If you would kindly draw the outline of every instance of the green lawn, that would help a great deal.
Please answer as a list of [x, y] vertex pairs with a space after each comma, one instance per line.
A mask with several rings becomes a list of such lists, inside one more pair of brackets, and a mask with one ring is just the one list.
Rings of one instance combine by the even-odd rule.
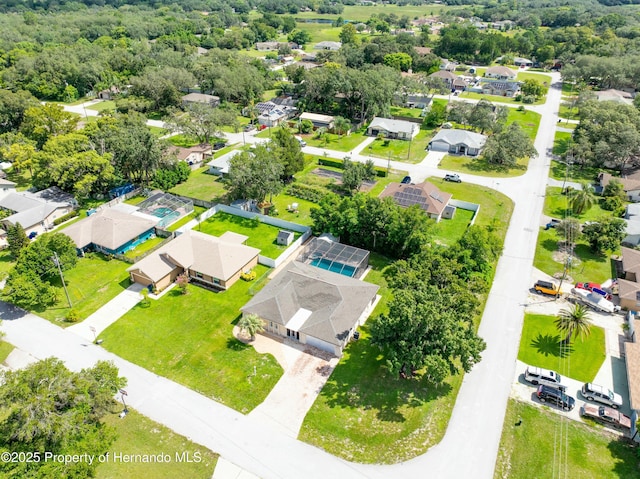
[[436, 230], [433, 238], [438, 242], [444, 244], [451, 245], [458, 241], [463, 235], [466, 230], [473, 215], [473, 211], [458, 208], [453, 219], [442, 219], [436, 226]]
[[[310, 201], [298, 198], [283, 193], [274, 197], [273, 201], [279, 213], [277, 218], [306, 226], [311, 226], [313, 222], [310, 216], [310, 209], [318, 205]], [[294, 211], [287, 211], [287, 206], [291, 205], [294, 203], [298, 203], [297, 213]]]
[[449, 170], [476, 175], [499, 178], [521, 176], [525, 173], [527, 169], [529, 158], [522, 158], [518, 159], [517, 164], [512, 167], [505, 167], [501, 165], [496, 165], [490, 164], [482, 157], [470, 157], [462, 155], [446, 155], [441, 161], [439, 165], [441, 169]]
[[[435, 387], [423, 381], [399, 379], [397, 375], [388, 374], [378, 348], [371, 345], [366, 324], [361, 329], [360, 340], [349, 344], [336, 368], [305, 418], [300, 432], [299, 439], [324, 449], [330, 453], [352, 461], [368, 463], [395, 463], [412, 458], [438, 443], [444, 434], [462, 378], [460, 375], [447, 378], [441, 386]], [[386, 312], [390, 294], [382, 274], [391, 261], [379, 255], [371, 254], [369, 263], [373, 267], [364, 280], [381, 286], [379, 293], [382, 297], [371, 317]]]
[[[100, 464], [96, 471], [95, 479], [136, 478], [172, 479], [180, 477], [199, 479], [210, 479], [214, 471], [218, 456], [202, 446], [195, 444], [183, 436], [176, 434], [168, 428], [143, 416], [133, 409], [128, 408], [129, 412], [125, 418], [120, 418], [118, 414], [110, 414], [104, 418], [104, 422], [114, 428], [117, 434], [116, 440], [109, 448], [110, 460]], [[131, 455], [139, 454], [148, 455], [167, 454], [172, 458], [170, 462], [156, 463], [128, 463], [113, 460], [113, 452]], [[193, 462], [178, 462], [177, 457], [183, 457], [182, 453], [187, 453]]]
[[136, 247], [128, 251], [124, 255], [125, 257], [133, 259], [150, 250], [162, 243], [166, 238], [156, 237], [148, 240], [140, 244]]
[[573, 339], [568, 347], [562, 344], [565, 334], [559, 332], [554, 324], [556, 317], [543, 315], [525, 314], [525, 318], [518, 355], [518, 359], [530, 365], [558, 371], [560, 374], [582, 382], [589, 382], [593, 381], [606, 357], [605, 350], [605, 334], [602, 328], [592, 325], [590, 335], [584, 339]]
[[116, 107], [116, 105], [115, 101], [109, 100], [105, 100], [86, 107], [86, 109], [92, 110], [100, 112], [107, 110], [111, 110], [115, 111]]
[[221, 130], [227, 133], [236, 133], [242, 131], [242, 128], [246, 125], [250, 123], [251, 119], [247, 117], [241, 115], [237, 115], [236, 119], [237, 119], [240, 128], [237, 132], [234, 127], [230, 126], [223, 126]]
[[390, 106], [390, 114], [393, 116], [400, 116], [414, 118], [421, 118], [422, 109], [418, 108], [408, 108], [396, 106]]
[[154, 136], [159, 137], [166, 135], [169, 131], [163, 128], [154, 126], [147, 125], [147, 127], [151, 132]]
[[375, 157], [410, 163], [414, 164], [423, 161], [427, 154], [426, 149], [430, 140], [434, 135], [433, 129], [421, 129], [417, 135], [411, 141], [403, 140], [376, 139], [360, 153], [363, 155], [370, 155]]
[[560, 156], [565, 154], [572, 142], [572, 135], [570, 132], [556, 131], [554, 137], [553, 154]]
[[[253, 347], [237, 341], [232, 334], [233, 325], [240, 317], [239, 309], [250, 299], [248, 290], [253, 283], [240, 280], [227, 291], [215, 293], [191, 284], [188, 295], [182, 295], [176, 288], [157, 300], [152, 300], [149, 307], [138, 305], [101, 334], [99, 338], [104, 339], [103, 346], [112, 352], [153, 372], [178, 382], [241, 412], [246, 414], [263, 401], [282, 374], [282, 370], [272, 355], [256, 353]], [[254, 269], [260, 278], [268, 268], [258, 264]], [[254, 377], [254, 366], [258, 372]]]
[[0, 279], [4, 278], [15, 264], [14, 258], [12, 256], [8, 248], [4, 248], [6, 249], [0, 250]]
[[[547, 187], [543, 213], [548, 216], [554, 217], [558, 219], [564, 218], [568, 206], [567, 203], [567, 196], [562, 194], [562, 188], [558, 187]], [[605, 216], [610, 216], [611, 212], [604, 210], [599, 206], [600, 198], [599, 198], [597, 203], [588, 210], [579, 215], [571, 215], [582, 222], [587, 221], [593, 221]]]
[[[568, 179], [571, 181], [587, 181], [591, 182], [595, 181], [601, 169], [597, 168], [577, 165], [572, 165], [568, 171]], [[550, 171], [550, 177], [557, 180], [564, 180], [567, 173], [566, 164], [552, 159]], [[619, 172], [609, 171], [611, 173], [615, 176], [619, 175]]]
[[[130, 282], [129, 276], [125, 269], [131, 265], [115, 259], [109, 260], [103, 255], [96, 253], [89, 253], [83, 258], [79, 258], [77, 264], [74, 268], [63, 273], [67, 288], [73, 307], [80, 315], [80, 321], [85, 319], [129, 286]], [[53, 281], [54, 286], [58, 287], [57, 302], [45, 310], [36, 310], [37, 314], [57, 324], [68, 327], [71, 323], [63, 322], [69, 309], [60, 279]]]
[[[505, 418], [500, 446], [494, 475], [494, 479], [528, 479], [534, 477], [558, 477], [594, 479], [636, 479], [640, 477], [637, 449], [626, 440], [615, 435], [599, 431], [585, 424], [565, 418], [544, 408], [540, 408], [515, 400], [509, 400]], [[555, 439], [563, 431], [565, 439], [562, 450], [565, 454], [566, 464], [557, 461], [559, 444]]]
[[[508, 97], [496, 95], [488, 95], [481, 93], [466, 91], [459, 94], [461, 98], [475, 99], [479, 100], [484, 99], [490, 102], [497, 103], [505, 103], [517, 105], [522, 105], [522, 102], [516, 101], [514, 97]], [[532, 104], [537, 105], [544, 104], [545, 98], [543, 97]]]
[[22, 191], [31, 188], [32, 184], [31, 183], [32, 176], [30, 172], [26, 170], [19, 171], [14, 168], [10, 168], [10, 169], [6, 171], [7, 176], [7, 180], [11, 181], [16, 183], [16, 191]]
[[518, 109], [512, 108], [508, 108], [508, 114], [505, 126], [507, 126], [512, 123], [517, 122], [524, 132], [534, 141], [537, 133], [541, 117], [539, 113], [534, 112], [530, 110], [518, 111]]
[[[340, 41], [339, 36], [342, 28], [330, 26], [332, 25], [330, 24], [310, 23], [302, 22], [297, 22], [296, 27], [298, 29], [308, 31], [312, 38], [311, 45], [322, 41]], [[297, 13], [295, 16], [300, 17]], [[321, 17], [316, 14], [315, 16]]]
[[[363, 132], [355, 132], [349, 135], [344, 135], [340, 136], [332, 133], [325, 133], [322, 138], [316, 138], [314, 133], [306, 135], [298, 135], [310, 146], [345, 152], [349, 152], [355, 148], [366, 139], [366, 136], [361, 133]], [[265, 132], [261, 132], [262, 135]]]
[[125, 200], [124, 203], [131, 205], [137, 205], [147, 199], [147, 197], [142, 195], [136, 195]]
[[168, 138], [167, 141], [175, 146], [187, 148], [197, 145], [200, 143], [198, 139], [194, 137], [184, 134], [177, 134], [179, 135], [174, 135]]
[[559, 108], [559, 115], [561, 119], [578, 120], [578, 108], [575, 107], [571, 108], [567, 103], [571, 102], [563, 102]]
[[190, 213], [171, 225], [166, 229], [169, 231], [175, 231], [197, 217], [205, 211], [206, 211], [206, 208], [194, 205], [194, 210]]
[[453, 194], [453, 198], [473, 203], [480, 204], [480, 211], [474, 224], [481, 226], [490, 226], [494, 228], [496, 233], [500, 238], [504, 238], [508, 227], [513, 209], [513, 202], [506, 196], [493, 189], [476, 185], [461, 183], [446, 182], [441, 178], [430, 177], [426, 180], [434, 184], [441, 190]]
[[4, 362], [10, 353], [13, 351], [14, 347], [13, 345], [7, 342], [0, 340], [0, 364]]
[[532, 73], [528, 71], [518, 71], [516, 79], [517, 81], [522, 82], [528, 79], [535, 80], [542, 84], [546, 83], [548, 87], [551, 81], [551, 76], [545, 74], [537, 73]]
[[[248, 236], [246, 245], [260, 249], [261, 255], [275, 259], [287, 248], [281, 245], [276, 244], [276, 238], [280, 228], [251, 219], [245, 218], [222, 212], [219, 212], [204, 222], [199, 224], [197, 230], [215, 236], [219, 236], [229, 231]], [[296, 240], [300, 235], [300, 233], [294, 232]]]
[[208, 166], [204, 166], [196, 170], [192, 171], [187, 181], [177, 185], [169, 192], [180, 195], [210, 201], [219, 202], [226, 193], [226, 189], [225, 185], [220, 177], [206, 173]]
[[[588, 281], [601, 283], [612, 277], [612, 266], [609, 257], [605, 255], [596, 255], [590, 250], [589, 245], [582, 241], [578, 241], [574, 249], [574, 258], [571, 268], [567, 274], [576, 281]], [[541, 229], [538, 236], [534, 261], [534, 266], [544, 272], [552, 276], [563, 272], [563, 259], [554, 259], [553, 255], [558, 249], [560, 239], [555, 229], [545, 230]]]

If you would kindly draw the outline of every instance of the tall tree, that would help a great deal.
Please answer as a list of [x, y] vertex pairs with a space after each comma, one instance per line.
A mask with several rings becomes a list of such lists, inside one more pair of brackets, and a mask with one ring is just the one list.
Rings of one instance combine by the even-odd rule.
[[485, 159], [490, 163], [498, 165], [509, 166], [514, 166], [519, 158], [528, 157], [536, 157], [537, 153], [529, 136], [523, 131], [517, 123], [512, 123], [501, 132], [491, 135], [487, 140], [483, 152]]
[[353, 162], [345, 158], [344, 163], [342, 177], [343, 188], [350, 193], [359, 190], [364, 180], [372, 181], [376, 175], [375, 166], [372, 160], [368, 159], [366, 163], [357, 162]]
[[570, 203], [573, 213], [577, 215], [580, 215], [587, 211], [595, 204], [596, 200], [593, 187], [587, 182], [581, 182], [581, 189], [575, 189], [570, 192], [571, 196]]
[[8, 248], [12, 255], [14, 259], [18, 258], [21, 251], [29, 244], [29, 240], [23, 228], [19, 222], [12, 226], [7, 227], [7, 238]]
[[172, 131], [177, 132], [181, 132], [196, 139], [201, 143], [209, 143], [213, 137], [219, 137], [223, 136], [222, 128], [225, 126], [233, 126], [236, 120], [236, 112], [232, 110], [223, 108], [213, 108], [209, 105], [201, 104], [194, 104], [187, 107], [185, 111], [173, 110], [167, 123]]
[[620, 246], [621, 242], [626, 235], [626, 222], [620, 218], [604, 217], [597, 221], [585, 225], [582, 230], [583, 237], [589, 242], [592, 251], [601, 254], [607, 251], [616, 251]]
[[255, 339], [255, 335], [260, 332], [264, 331], [264, 324], [263, 320], [254, 314], [244, 314], [238, 322], [238, 326], [241, 331], [249, 335], [252, 341]]
[[334, 120], [334, 129], [336, 133], [340, 136], [341, 136], [347, 132], [348, 132], [351, 127], [351, 122], [347, 119], [345, 118], [340, 116], [336, 116]]
[[581, 337], [585, 337], [589, 335], [591, 322], [589, 315], [589, 311], [587, 307], [581, 304], [576, 304], [567, 309], [562, 309], [559, 313], [557, 318], [555, 321], [555, 325], [560, 332], [565, 332], [566, 336], [563, 341], [564, 344], [569, 344], [573, 335], [574, 338]]
[[355, 27], [352, 23], [346, 23], [342, 27], [341, 31], [339, 35], [340, 40], [343, 45], [350, 44], [357, 44], [357, 31]]
[[304, 154], [302, 153], [300, 143], [289, 129], [280, 127], [272, 133], [272, 138], [268, 148], [282, 164], [283, 168], [283, 178], [288, 179], [304, 168]]
[[276, 194], [282, 189], [283, 185], [281, 178], [284, 171], [283, 165], [279, 159], [263, 145], [259, 145], [251, 152], [245, 152], [235, 155], [229, 162], [229, 193], [232, 198], [254, 199], [259, 203], [263, 203], [268, 195]]
[[54, 136], [70, 133], [76, 129], [79, 119], [76, 115], [65, 111], [62, 106], [51, 103], [41, 105], [29, 108], [25, 111], [21, 131], [29, 138], [36, 142], [37, 146], [41, 147], [46, 143], [48, 139]]

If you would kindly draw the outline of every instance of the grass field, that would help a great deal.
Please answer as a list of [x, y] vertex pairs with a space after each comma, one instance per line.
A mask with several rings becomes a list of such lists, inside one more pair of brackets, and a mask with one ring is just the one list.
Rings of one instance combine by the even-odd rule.
[[[562, 194], [562, 188], [558, 187], [547, 187], [543, 211], [545, 215], [560, 219], [564, 217], [567, 211], [567, 196]], [[573, 214], [571, 215], [582, 222], [587, 221], [593, 221], [605, 216], [610, 216], [611, 212], [603, 210], [599, 205], [599, 203], [597, 203], [588, 210], [579, 215]], [[602, 200], [599, 197], [598, 202]]]
[[514, 166], [509, 168], [499, 165], [490, 164], [482, 157], [470, 157], [462, 155], [446, 155], [440, 162], [439, 167], [443, 169], [476, 175], [499, 178], [513, 177], [523, 175], [527, 169], [529, 158], [520, 158]]
[[136, 247], [128, 251], [124, 255], [125, 257], [133, 259], [157, 246], [167, 238], [155, 237], [140, 244]]
[[582, 382], [589, 382], [593, 381], [606, 357], [605, 350], [605, 334], [602, 328], [592, 325], [590, 335], [583, 339], [572, 339], [570, 345], [566, 346], [561, 343], [565, 337], [565, 333], [559, 333], [554, 323], [556, 316], [526, 314], [519, 348], [518, 359], [527, 364], [556, 371], [560, 374]]
[[[567, 172], [567, 164], [558, 161], [552, 160], [550, 171], [550, 177], [557, 180], [565, 180], [565, 174], [570, 181], [587, 181], [591, 182], [595, 181], [598, 175], [601, 170], [598, 168], [575, 165], [571, 165]], [[617, 172], [608, 171], [615, 175], [613, 176], [620, 174]]]
[[[460, 94], [460, 98], [477, 99], [477, 100], [484, 99], [493, 103], [506, 103], [516, 105], [522, 105], [522, 102], [516, 101], [514, 97], [508, 97], [496, 95], [486, 95], [481, 93], [466, 91]], [[546, 98], [542, 98], [533, 103], [533, 105], [539, 105], [544, 104]]]
[[[287, 247], [276, 244], [276, 238], [280, 228], [251, 219], [241, 217], [222, 212], [219, 212], [204, 222], [197, 227], [198, 231], [215, 236], [219, 236], [229, 231], [248, 236], [246, 245], [260, 249], [262, 255], [271, 258], [277, 258]], [[294, 232], [296, 240], [300, 235], [300, 233]]]
[[[606, 255], [598, 255], [593, 253], [590, 249], [588, 244], [582, 241], [578, 241], [574, 248], [574, 259], [568, 274], [574, 281], [588, 281], [601, 283], [608, 279], [613, 277], [613, 273], [610, 258]], [[562, 274], [564, 268], [563, 259], [557, 260], [553, 257], [554, 253], [558, 250], [560, 238], [554, 229], [547, 230], [541, 229], [538, 236], [534, 261], [534, 266], [544, 272], [552, 276], [558, 274]]]
[[578, 108], [572, 107], [567, 103], [571, 102], [563, 102], [559, 108], [559, 117], [563, 119], [576, 120], [578, 119], [578, 112], [579, 112]]
[[520, 111], [509, 107], [507, 119], [505, 123], [505, 127], [512, 123], [517, 122], [524, 132], [534, 141], [537, 133], [541, 117], [539, 113], [534, 112], [530, 110]]
[[417, 135], [411, 141], [403, 140], [397, 140], [377, 139], [367, 146], [361, 153], [363, 155], [370, 155], [375, 157], [410, 163], [414, 164], [423, 161], [427, 154], [426, 149], [435, 132], [431, 129], [421, 129]]
[[436, 226], [434, 238], [438, 243], [451, 245], [458, 241], [464, 234], [473, 216], [473, 211], [458, 208], [453, 219], [442, 219]]
[[[77, 264], [74, 268], [63, 273], [67, 288], [74, 310], [78, 312], [81, 320], [85, 319], [129, 286], [130, 280], [126, 269], [130, 264], [114, 259], [110, 260], [100, 253], [89, 253], [83, 258], [79, 258]], [[45, 310], [36, 310], [37, 314], [62, 326], [68, 326], [72, 324], [63, 321], [69, 311], [68, 304], [60, 281], [57, 277], [51, 284], [59, 288], [56, 303]]]
[[86, 107], [86, 109], [100, 112], [108, 110], [112, 110], [115, 111], [116, 105], [115, 101], [109, 100], [105, 100]]
[[3, 363], [8, 356], [13, 350], [14, 346], [7, 342], [0, 340], [0, 364]]
[[177, 185], [169, 191], [179, 195], [210, 201], [219, 202], [226, 194], [226, 187], [220, 177], [206, 173], [209, 167], [205, 166], [196, 170], [192, 171], [187, 181]]
[[396, 106], [390, 106], [390, 112], [391, 116], [400, 116], [414, 118], [421, 118], [422, 109], [418, 108], [408, 108]]
[[4, 248], [6, 249], [0, 250], [0, 278], [4, 277], [10, 270], [15, 264], [14, 258], [12, 256], [8, 248]]
[[[240, 316], [239, 310], [250, 298], [248, 291], [253, 283], [240, 280], [227, 291], [216, 293], [191, 285], [188, 294], [183, 295], [176, 288], [157, 300], [152, 300], [150, 306], [137, 305], [99, 336], [104, 340], [103, 346], [112, 352], [153, 372], [178, 382], [243, 413], [247, 413], [263, 401], [282, 374], [282, 369], [271, 355], [258, 354], [251, 345], [246, 345], [236, 340], [232, 334], [233, 326]], [[260, 278], [268, 268], [258, 264], [254, 269]], [[254, 377], [254, 366], [257, 373]]]
[[154, 136], [159, 137], [166, 135], [169, 131], [163, 128], [152, 126], [147, 125], [147, 127], [151, 132]]
[[554, 137], [553, 154], [560, 156], [565, 154], [572, 142], [572, 135], [570, 132], [556, 131]]
[[348, 152], [355, 148], [367, 138], [362, 132], [355, 132], [349, 135], [344, 135], [340, 136], [332, 133], [325, 133], [322, 138], [316, 138], [315, 134], [301, 135], [296, 135], [303, 139], [307, 144], [309, 146], [324, 148], [337, 151]]
[[[310, 210], [317, 205], [313, 202], [291, 196], [283, 193], [275, 197], [273, 201], [279, 213], [277, 218], [307, 226], [311, 226], [313, 222], [310, 216]], [[286, 208], [294, 203], [298, 203], [298, 207], [296, 211], [288, 211]]]
[[125, 200], [124, 203], [131, 205], [137, 205], [147, 199], [145, 196], [141, 195], [136, 195]]
[[190, 213], [171, 225], [166, 229], [169, 231], [175, 231], [186, 224], [190, 221], [196, 218], [206, 210], [206, 208], [194, 205], [194, 210]]
[[[549, 85], [551, 81], [551, 76], [546, 74], [538, 73], [532, 73], [528, 71], [518, 71], [516, 79], [517, 81], [522, 82], [529, 79], [531, 80], [535, 80], [542, 84], [545, 84]], [[509, 67], [512, 68], [514, 67]]]
[[[509, 400], [493, 479], [528, 479], [534, 477], [557, 477], [599, 479], [636, 479], [640, 477], [637, 449], [624, 440], [614, 435], [601, 432], [579, 422], [567, 419], [544, 408], [540, 408], [515, 400]], [[562, 429], [565, 433], [565, 442], [562, 449], [565, 453], [566, 463], [557, 461], [559, 444], [555, 438], [559, 438]]]
[[174, 135], [168, 138], [167, 141], [175, 146], [187, 148], [200, 144], [199, 143], [198, 139], [185, 134], [177, 134], [179, 135]]
[[[136, 478], [172, 479], [179, 477], [186, 477], [196, 479], [210, 479], [214, 471], [218, 456], [207, 449], [190, 441], [186, 438], [175, 433], [166, 427], [149, 419], [130, 408], [126, 417], [122, 419], [116, 414], [110, 414], [104, 418], [104, 423], [113, 426], [118, 436], [109, 449], [111, 460], [100, 464], [96, 471], [95, 479]], [[168, 454], [172, 461], [152, 463], [113, 461], [113, 452], [133, 455], [140, 454], [147, 455]], [[187, 453], [193, 462], [181, 462], [177, 460], [183, 453]]]

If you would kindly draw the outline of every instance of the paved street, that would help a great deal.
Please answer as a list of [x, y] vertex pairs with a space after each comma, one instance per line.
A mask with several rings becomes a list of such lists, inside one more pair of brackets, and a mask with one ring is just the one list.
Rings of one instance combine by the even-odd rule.
[[[514, 200], [515, 208], [479, 331], [488, 344], [482, 360], [464, 379], [445, 436], [441, 442], [426, 453], [405, 463], [389, 466], [351, 464], [291, 438], [286, 434], [223, 406], [188, 389], [112, 355], [70, 331], [66, 331], [30, 314], [3, 324], [8, 341], [37, 358], [59, 356], [73, 369], [89, 366], [97, 359], [112, 359], [129, 381], [128, 391], [132, 406], [144, 414], [220, 454], [228, 461], [263, 478], [388, 478], [392, 477], [449, 479], [459, 478], [492, 479], [506, 407], [516, 369], [516, 361], [536, 240], [544, 198], [550, 159], [547, 155], [552, 146], [560, 101], [560, 74], [554, 73], [547, 104], [531, 108], [543, 114], [535, 144], [540, 156], [530, 161], [528, 171], [520, 177], [496, 179], [463, 174], [463, 181], [495, 188]], [[415, 183], [429, 176], [442, 176], [435, 160], [428, 157], [419, 165], [391, 162], [393, 168], [408, 170]], [[0, 304], [0, 318], [9, 319], [16, 316], [7, 305]], [[353, 160], [365, 161], [369, 157], [353, 154]], [[329, 152], [329, 156], [344, 158], [345, 153]], [[376, 164], [387, 167], [387, 160], [375, 159]]]

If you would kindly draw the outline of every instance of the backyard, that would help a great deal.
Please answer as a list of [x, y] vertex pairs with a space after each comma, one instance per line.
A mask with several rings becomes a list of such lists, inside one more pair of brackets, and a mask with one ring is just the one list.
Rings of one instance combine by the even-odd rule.
[[[582, 423], [564, 418], [553, 412], [515, 400], [509, 400], [494, 475], [494, 479], [528, 479], [543, 471], [540, 477], [564, 477], [592, 479], [635, 479], [640, 478], [637, 449], [625, 440], [615, 435], [598, 431]], [[561, 464], [553, 458], [558, 457], [558, 443], [555, 439], [562, 430], [566, 435], [566, 441], [561, 450], [565, 452], [566, 463]]]
[[169, 226], [167, 229], [169, 231], [175, 231], [189, 222], [194, 219], [195, 219], [205, 211], [208, 209], [195, 205], [193, 211]]
[[437, 224], [435, 228], [434, 240], [441, 244], [451, 245], [458, 241], [464, 234], [475, 212], [458, 208], [453, 219], [443, 219], [439, 222]]
[[[232, 334], [233, 326], [240, 316], [239, 310], [251, 297], [248, 291], [254, 282], [237, 281], [228, 291], [215, 293], [193, 285], [189, 286], [188, 294], [183, 295], [176, 287], [158, 300], [151, 300], [148, 308], [140, 303], [112, 325], [99, 336], [104, 342], [103, 346], [112, 352], [153, 372], [178, 382], [243, 413], [247, 413], [262, 402], [281, 376], [282, 370], [272, 355], [257, 354], [253, 347], [236, 340]], [[259, 279], [269, 269], [258, 264], [254, 269]]]
[[[260, 250], [260, 254], [269, 258], [277, 258], [287, 247], [276, 244], [276, 238], [281, 228], [260, 222], [259, 220], [246, 218], [222, 212], [218, 212], [214, 216], [199, 224], [195, 229], [204, 233], [216, 236], [220, 236], [226, 232], [230, 231], [247, 236], [248, 238], [245, 244], [256, 248]], [[298, 232], [294, 232], [295, 236], [294, 240], [298, 238], [301, 234]]]
[[[515, 100], [515, 97], [510, 97], [495, 95], [488, 95], [483, 93], [467, 91], [465, 91], [460, 94], [460, 98], [481, 100], [482, 99], [495, 103], [507, 103], [517, 105], [522, 105], [522, 102]], [[540, 99], [535, 101], [532, 105], [540, 105], [545, 103], [545, 97], [544, 97]]]
[[362, 150], [361, 155], [369, 155], [375, 157], [416, 164], [423, 161], [427, 154], [426, 149], [434, 133], [433, 129], [421, 128], [416, 137], [409, 141], [402, 140], [377, 139]]
[[[552, 159], [550, 171], [550, 177], [557, 180], [564, 180], [566, 176], [571, 181], [587, 181], [591, 183], [595, 181], [599, 173], [602, 169], [594, 167], [577, 165], [571, 165], [568, 170], [566, 164]], [[612, 169], [607, 171], [614, 176], [619, 176], [619, 172], [614, 172]]]
[[528, 110], [520, 111], [515, 108], [509, 108], [506, 122], [505, 123], [505, 127], [512, 123], [517, 122], [523, 131], [533, 140], [535, 140], [541, 118], [541, 114]]
[[188, 179], [184, 182], [175, 186], [170, 192], [178, 195], [200, 199], [207, 201], [220, 202], [226, 194], [226, 187], [221, 177], [213, 175], [207, 173], [209, 167], [205, 166], [193, 171], [192, 171]]
[[[548, 216], [560, 219], [564, 218], [570, 205], [567, 200], [567, 195], [562, 194], [562, 188], [558, 187], [547, 187], [546, 195], [544, 204], [543, 213]], [[604, 216], [610, 216], [612, 212], [604, 210], [600, 207], [601, 198], [597, 197], [597, 203], [590, 208], [579, 215], [573, 213], [572, 216], [582, 222], [589, 221], [593, 221]]]
[[134, 248], [129, 250], [123, 254], [128, 258], [133, 259], [155, 248], [168, 238], [164, 238], [156, 236], [145, 241]]
[[[110, 447], [108, 451], [115, 451], [130, 455], [148, 455], [167, 454], [171, 457], [171, 461], [165, 462], [130, 462], [110, 460], [100, 464], [96, 471], [95, 479], [112, 479], [117, 477], [136, 478], [173, 479], [179, 477], [187, 477], [191, 479], [210, 479], [214, 471], [218, 456], [206, 448], [190, 441], [185, 437], [175, 433], [166, 427], [145, 417], [129, 407], [129, 411], [126, 418], [122, 419], [115, 413], [108, 415], [104, 418], [104, 423], [113, 427], [118, 435], [115, 441]], [[177, 461], [175, 457], [179, 457], [186, 452], [191, 461]], [[200, 461], [195, 455], [199, 453]]]
[[[63, 272], [73, 311], [77, 311], [81, 320], [85, 319], [129, 286], [130, 282], [129, 276], [126, 270], [130, 264], [114, 259], [109, 259], [100, 253], [87, 253], [84, 258], [79, 258], [76, 266], [72, 269]], [[54, 305], [44, 310], [34, 311], [40, 316], [62, 326], [68, 326], [73, 324], [63, 321], [70, 309], [59, 278], [56, 277], [51, 283], [58, 288], [57, 300]]]
[[585, 339], [573, 339], [569, 345], [565, 345], [561, 342], [567, 334], [559, 332], [554, 323], [556, 317], [533, 314], [525, 314], [524, 322], [518, 356], [519, 360], [527, 364], [556, 371], [560, 374], [582, 382], [592, 382], [605, 359], [605, 336], [603, 328], [591, 325], [590, 333]]
[[522, 175], [526, 172], [529, 160], [528, 157], [518, 159], [515, 165], [510, 167], [501, 165], [490, 164], [484, 157], [472, 157], [464, 155], [452, 155], [446, 154], [438, 165], [441, 169], [476, 175], [499, 178], [513, 177]]
[[307, 145], [336, 151], [349, 152], [355, 148], [367, 138], [362, 131], [352, 133], [349, 135], [339, 135], [332, 133], [324, 133], [321, 138], [317, 138], [315, 132], [307, 135], [297, 135], [305, 141]]
[[[573, 281], [588, 281], [601, 283], [613, 277], [612, 265], [609, 256], [596, 254], [591, 251], [589, 245], [582, 241], [578, 241], [574, 247], [573, 256], [568, 274]], [[563, 272], [566, 253], [560, 252], [560, 238], [554, 229], [545, 230], [541, 229], [538, 236], [534, 261], [534, 266], [548, 275], [559, 277]]]

